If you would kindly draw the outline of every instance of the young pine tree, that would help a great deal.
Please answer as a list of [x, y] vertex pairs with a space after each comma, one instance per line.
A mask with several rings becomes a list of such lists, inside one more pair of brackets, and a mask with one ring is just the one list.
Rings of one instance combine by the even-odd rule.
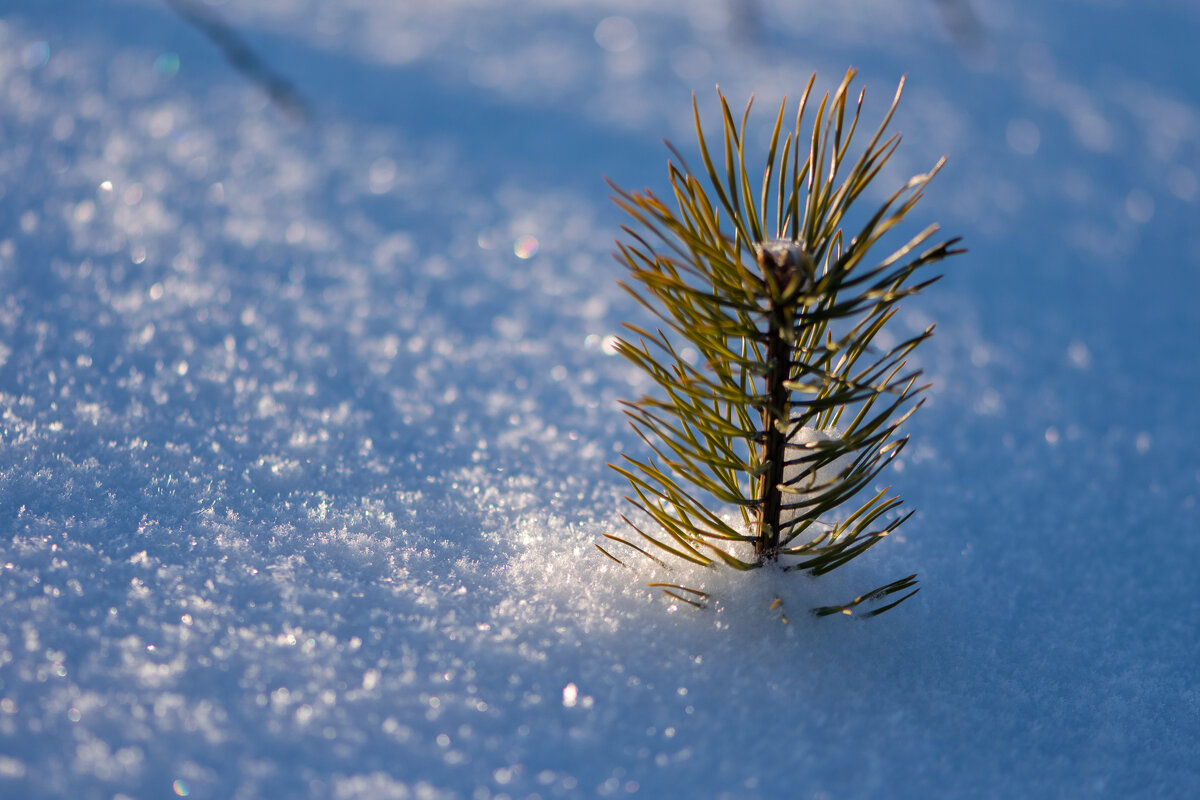
[[[721, 93], [723, 150], [718, 161], [710, 149], [692, 99], [703, 174], [693, 172], [676, 150], [668, 171], [675, 209], [648, 191], [628, 193], [615, 186], [616, 202], [637, 224], [624, 227], [618, 255], [634, 280], [620, 284], [666, 326], [652, 332], [632, 324], [617, 350], [656, 383], [658, 392], [625, 404], [632, 426], [653, 454], [646, 458], [623, 455], [624, 465], [613, 465], [632, 485], [631, 504], [656, 523], [654, 533], [626, 518], [635, 535], [605, 537], [663, 565], [662, 557], [749, 571], [777, 561], [783, 569], [822, 575], [852, 560], [900, 526], [912, 513], [899, 515], [900, 498], [868, 487], [908, 440], [898, 429], [920, 404], [919, 372], [906, 367], [907, 356], [932, 333], [932, 327], [906, 340], [881, 335], [900, 301], [938, 280], [922, 268], [958, 252], [955, 240], [927, 245], [939, 228], [933, 224], [881, 259], [871, 248], [906, 217], [944, 161], [911, 179], [849, 233], [842, 232], [847, 214], [899, 145], [899, 135], [883, 138], [903, 89], [903, 80], [882, 123], [857, 158], [848, 157], [864, 99], [862, 91], [848, 113], [851, 69], [833, 94], [822, 97], [809, 133], [801, 133], [814, 75], [802, 95], [791, 132], [784, 133], [786, 99], [778, 109], [760, 181], [753, 181], [747, 167], [746, 128], [750, 105], [737, 123]], [[817, 607], [815, 614], [879, 614], [915, 594], [915, 574], [872, 590], [844, 605]], [[681, 584], [654, 583], [676, 599], [703, 607], [707, 594]], [[623, 564], [613, 552], [598, 544], [602, 553]]]

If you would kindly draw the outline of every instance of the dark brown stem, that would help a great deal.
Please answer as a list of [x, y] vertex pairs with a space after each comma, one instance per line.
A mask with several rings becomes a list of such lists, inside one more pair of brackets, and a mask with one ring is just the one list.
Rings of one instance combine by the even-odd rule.
[[763, 436], [760, 462], [767, 465], [766, 471], [759, 479], [757, 498], [759, 502], [758, 524], [755, 536], [755, 554], [759, 562], [776, 558], [780, 540], [780, 525], [785, 497], [779, 487], [783, 484], [788, 425], [790, 418], [790, 392], [784, 383], [789, 380], [792, 360], [792, 333], [798, 282], [804, 279], [811, 281], [813, 269], [811, 260], [795, 242], [777, 240], [756, 246], [757, 261], [771, 297], [768, 321], [766, 394], [768, 399], [762, 410]]
[[762, 412], [764, 439], [761, 452], [761, 461], [769, 466], [760, 479], [757, 496], [761, 502], [755, 541], [755, 554], [759, 561], [775, 558], [779, 544], [779, 527], [782, 513], [783, 495], [779, 488], [784, 479], [784, 464], [787, 440], [786, 425], [789, 417], [790, 393], [783, 383], [788, 379], [791, 359], [791, 346], [784, 333], [782, 314], [776, 312], [771, 315], [768, 333], [768, 361], [767, 392], [769, 399]]

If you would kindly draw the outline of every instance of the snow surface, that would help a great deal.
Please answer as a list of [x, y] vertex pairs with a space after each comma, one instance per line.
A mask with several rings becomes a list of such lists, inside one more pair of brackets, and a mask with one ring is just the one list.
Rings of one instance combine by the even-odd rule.
[[[1200, 67], [1200, 10], [1186, 0], [974, 3], [926, 0], [659, 2], [296, 0], [209, 3], [270, 70], [294, 87], [308, 114], [290, 114], [180, 14], [153, 0], [44, 0], [0, 5], [0, 796], [108, 798], [1011, 797], [1195, 797], [1200, 791], [1200, 410], [1200, 310]], [[868, 557], [818, 581], [721, 574], [717, 609], [675, 609], [591, 548], [600, 533], [620, 530], [622, 482], [603, 462], [635, 444], [616, 403], [641, 389], [607, 338], [643, 314], [616, 286], [610, 245], [620, 221], [600, 177], [631, 187], [665, 185], [665, 135], [690, 153], [690, 92], [712, 116], [717, 82], [734, 103], [756, 92], [760, 121], [816, 69], [829, 89], [851, 63], [860, 68], [875, 120], [904, 72], [910, 84], [895, 125], [907, 135], [888, 185], [951, 155], [915, 216], [964, 238], [972, 253], [946, 265], [947, 278], [901, 311], [897, 335], [939, 324], [918, 358], [935, 384], [891, 481], [917, 515]], [[836, 601], [909, 572], [920, 572], [922, 593], [870, 623], [763, 612], [779, 590], [790, 605]]]

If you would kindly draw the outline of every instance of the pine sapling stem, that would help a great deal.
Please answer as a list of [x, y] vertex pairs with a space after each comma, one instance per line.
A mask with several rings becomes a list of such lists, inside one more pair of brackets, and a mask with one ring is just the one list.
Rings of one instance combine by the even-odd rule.
[[760, 479], [758, 494], [761, 503], [755, 542], [755, 554], [759, 561], [775, 559], [779, 544], [779, 528], [782, 512], [783, 498], [780, 487], [784, 479], [784, 455], [787, 441], [786, 428], [789, 402], [788, 391], [784, 385], [790, 364], [790, 346], [774, 319], [769, 326], [768, 337], [769, 365], [767, 379], [768, 403], [762, 414], [765, 433], [761, 461], [769, 466]]
[[771, 296], [768, 318], [766, 395], [767, 402], [762, 411], [764, 434], [760, 462], [767, 465], [766, 471], [760, 476], [757, 495], [760, 504], [757, 529], [755, 536], [755, 556], [760, 561], [776, 559], [780, 541], [780, 528], [784, 499], [781, 489], [784, 480], [788, 425], [790, 418], [790, 392], [784, 383], [789, 380], [792, 361], [792, 332], [798, 261], [795, 249], [765, 247], [758, 250], [757, 259]]

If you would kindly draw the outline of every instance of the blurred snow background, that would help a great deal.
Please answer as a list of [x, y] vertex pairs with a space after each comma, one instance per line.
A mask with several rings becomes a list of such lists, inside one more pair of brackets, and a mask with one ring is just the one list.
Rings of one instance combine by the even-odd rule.
[[[1193, 797], [1200, 788], [1200, 410], [1200, 225], [1199, 9], [1185, 0], [967, 3], [963, 0], [646, 2], [282, 0], [206, 3], [305, 106], [291, 114], [170, 5], [150, 0], [9, 0], [0, 18], [0, 796], [110, 798], [954, 797]], [[636, 444], [615, 404], [637, 381], [605, 341], [640, 310], [618, 290], [610, 243], [620, 222], [601, 179], [663, 188], [666, 135], [691, 154], [690, 92], [711, 116], [718, 82], [735, 104], [755, 92], [763, 113], [817, 72], [822, 90], [858, 66], [873, 123], [904, 72], [910, 84], [895, 125], [906, 137], [887, 185], [951, 156], [915, 217], [963, 237], [973, 252], [946, 265], [947, 278], [902, 312], [899, 331], [939, 324], [919, 360], [935, 384], [892, 482], [917, 514], [896, 538], [836, 576], [787, 588], [824, 603], [917, 570], [924, 591], [872, 623], [764, 614], [777, 585], [729, 576], [719, 611], [672, 610], [593, 551], [592, 540], [620, 527], [622, 482], [603, 463]]]

